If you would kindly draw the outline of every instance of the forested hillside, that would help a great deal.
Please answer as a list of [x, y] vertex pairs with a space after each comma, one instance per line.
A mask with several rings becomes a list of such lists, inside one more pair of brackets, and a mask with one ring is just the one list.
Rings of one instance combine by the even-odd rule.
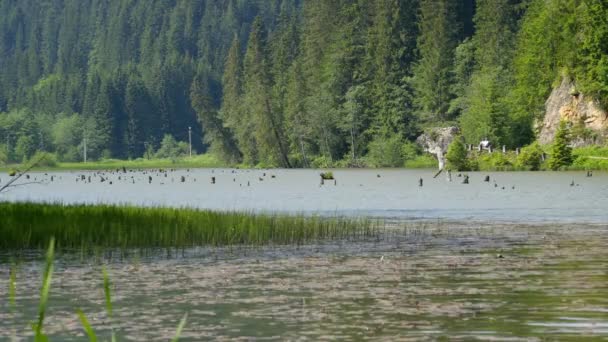
[[61, 160], [79, 160], [85, 139], [90, 158], [138, 158], [158, 149], [166, 133], [183, 142], [188, 140], [188, 127], [192, 126], [194, 147], [200, 152], [211, 151], [226, 161], [268, 166], [299, 167], [336, 163], [398, 166], [417, 152], [411, 141], [428, 127], [457, 124], [468, 142], [475, 143], [486, 136], [497, 145], [522, 146], [535, 140], [535, 121], [544, 116], [544, 103], [552, 89], [564, 76], [575, 80], [579, 90], [608, 105], [608, 2], [599, 0], [178, 0], [0, 0], [0, 155], [17, 162], [41, 149], [57, 153]]

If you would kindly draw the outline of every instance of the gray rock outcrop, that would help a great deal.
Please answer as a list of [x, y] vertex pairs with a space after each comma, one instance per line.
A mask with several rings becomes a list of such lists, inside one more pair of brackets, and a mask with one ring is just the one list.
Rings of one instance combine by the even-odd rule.
[[444, 155], [447, 151], [448, 147], [454, 139], [460, 132], [458, 128], [451, 126], [453, 127], [434, 128], [418, 137], [416, 141], [418, 145], [420, 145], [424, 151], [435, 155], [438, 159], [439, 169], [443, 169], [444, 165]]
[[602, 109], [598, 102], [591, 98], [577, 91], [576, 86], [570, 79], [564, 78], [560, 86], [554, 89], [545, 104], [546, 111], [545, 116], [540, 128], [539, 141], [542, 144], [550, 144], [553, 140], [558, 126], [561, 120], [565, 120], [575, 125], [581, 125], [595, 134], [589, 137], [574, 137], [573, 146], [581, 146], [601, 143], [606, 137], [608, 133], [608, 113]]

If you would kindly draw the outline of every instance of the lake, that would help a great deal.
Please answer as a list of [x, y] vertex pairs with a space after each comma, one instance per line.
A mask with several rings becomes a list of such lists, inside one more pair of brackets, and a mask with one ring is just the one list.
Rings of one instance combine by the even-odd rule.
[[[30, 181], [44, 182], [15, 188], [0, 197], [10, 201], [47, 201], [69, 203], [115, 203], [151, 206], [192, 207], [208, 209], [312, 213], [332, 215], [370, 216], [395, 219], [435, 219], [522, 222], [571, 222], [602, 223], [608, 221], [608, 174], [597, 172], [589, 179], [584, 172], [470, 172], [470, 184], [462, 184], [463, 178], [454, 173], [450, 183], [444, 173], [433, 180], [434, 170], [333, 170], [337, 182], [327, 181], [321, 186], [318, 170], [261, 170], [195, 169], [170, 171], [165, 174], [154, 172], [107, 173], [79, 172], [32, 173]], [[0, 184], [10, 179], [5, 174], [0, 174]], [[486, 174], [490, 176], [490, 182], [484, 182]], [[419, 187], [419, 178], [423, 178], [423, 187]], [[217, 184], [211, 184], [211, 177], [215, 177]], [[81, 175], [85, 175], [85, 182], [79, 180]], [[100, 176], [107, 180], [102, 184]], [[91, 183], [86, 182], [90, 175]], [[183, 175], [185, 182], [180, 182]]]
[[[0, 199], [12, 201], [44, 201], [70, 203], [108, 203], [217, 209], [379, 217], [389, 222], [382, 235], [369, 240], [327, 241], [301, 246], [232, 247], [148, 250], [109, 250], [87, 255], [67, 251], [57, 256], [45, 329], [53, 340], [78, 341], [86, 336], [75, 313], [81, 307], [97, 332], [107, 340], [112, 325], [120, 340], [145, 341], [170, 339], [183, 313], [190, 314], [183, 336], [184, 340], [434, 340], [443, 338], [461, 340], [608, 339], [608, 174], [596, 173], [590, 178], [583, 172], [468, 173], [470, 184], [462, 184], [463, 177], [453, 174], [450, 183], [444, 173], [433, 180], [434, 170], [334, 170], [335, 180], [321, 185], [318, 170], [174, 170], [166, 173], [145, 171], [122, 173], [75, 172], [33, 173], [27, 182], [42, 182], [13, 188]], [[16, 336], [21, 340], [31, 339], [30, 322], [35, 319], [42, 272], [42, 251], [0, 252], [0, 341]], [[114, 318], [110, 321], [105, 312], [101, 265], [108, 267], [113, 289]], [[9, 259], [19, 257], [16, 308], [8, 303]], [[0, 182], [8, 181], [7, 174], [0, 174]]]
[[[168, 341], [184, 312], [190, 314], [183, 336], [188, 341], [213, 340], [436, 340], [442, 337], [458, 340], [519, 340], [607, 338], [608, 332], [608, 228], [601, 225], [554, 225], [548, 226], [419, 223], [406, 230], [396, 229], [394, 233], [372, 241], [337, 241], [305, 246], [234, 247], [152, 251], [144, 253], [106, 252], [96, 256], [62, 255], [57, 258], [45, 328], [54, 340], [77, 341], [85, 338], [76, 314], [77, 307], [82, 309], [97, 332], [105, 339], [109, 338], [110, 322], [104, 310], [102, 264], [107, 265], [112, 283], [114, 313], [113, 326], [120, 340], [145, 341]], [[37, 301], [41, 279], [41, 262], [33, 255], [24, 257], [17, 274], [17, 308], [11, 309], [7, 301], [8, 266], [0, 261], [0, 341], [17, 335], [24, 340], [32, 334], [28, 323], [37, 317]]]

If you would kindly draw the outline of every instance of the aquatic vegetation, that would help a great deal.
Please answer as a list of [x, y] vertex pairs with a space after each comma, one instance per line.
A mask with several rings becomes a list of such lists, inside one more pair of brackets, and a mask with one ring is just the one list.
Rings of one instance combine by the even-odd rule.
[[35, 341], [37, 342], [48, 341], [48, 337], [43, 333], [43, 324], [46, 312], [47, 307], [52, 276], [53, 270], [54, 254], [54, 250], [55, 246], [54, 239], [51, 237], [46, 255], [46, 259], [44, 271], [43, 276], [43, 284], [40, 291], [40, 300], [38, 314], [38, 319], [37, 323], [32, 326], [35, 332]]
[[[35, 342], [49, 342], [49, 337], [43, 333], [43, 324], [48, 306], [48, 302], [54, 266], [55, 239], [51, 238], [46, 254], [42, 285], [40, 292], [40, 298], [37, 323], [31, 324], [35, 334], [34, 339]], [[103, 275], [103, 283], [107, 314], [110, 320], [111, 334], [111, 342], [117, 341], [116, 335], [112, 323], [112, 309], [110, 283], [108, 272], [104, 266], [102, 271]], [[98, 338], [87, 318], [82, 310], [78, 309], [76, 313], [88, 337], [90, 342], [97, 342]], [[11, 268], [11, 283], [10, 288], [11, 294], [10, 296], [11, 306], [15, 307], [15, 287], [16, 267]], [[187, 312], [181, 320], [177, 328], [175, 336], [171, 341], [178, 342], [183, 329], [187, 320]]]
[[381, 225], [380, 221], [335, 217], [309, 217], [302, 215], [289, 215], [236, 212], [220, 212], [181, 208], [147, 208], [127, 206], [99, 205], [74, 205], [19, 203], [0, 203], [0, 211], [2, 215], [0, 222], [0, 249], [44, 248], [53, 236], [56, 240], [58, 248], [75, 249], [104, 248], [126, 248], [183, 247], [207, 245], [217, 246], [230, 245], [299, 244], [326, 239], [347, 239], [377, 236]]
[[321, 178], [324, 180], [333, 180], [334, 178], [333, 172], [329, 171], [330, 172], [324, 172], [320, 173]]

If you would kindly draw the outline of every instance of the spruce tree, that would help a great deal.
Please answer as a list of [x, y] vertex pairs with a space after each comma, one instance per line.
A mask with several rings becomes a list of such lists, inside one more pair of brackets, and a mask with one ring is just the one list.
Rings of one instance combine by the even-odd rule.
[[415, 91], [417, 105], [422, 116], [428, 121], [445, 120], [449, 119], [447, 114], [450, 102], [453, 98], [452, 89], [453, 80], [452, 73], [454, 58], [454, 52], [458, 42], [458, 34], [460, 26], [456, 17], [455, 0], [420, 0], [419, 32], [417, 45], [420, 57], [415, 66], [412, 83]]
[[448, 150], [446, 155], [447, 163], [446, 168], [458, 171], [467, 171], [470, 169], [468, 160], [467, 155], [467, 151], [461, 136], [454, 138], [453, 142], [449, 145]]
[[244, 62], [244, 99], [246, 116], [252, 121], [256, 146], [259, 152], [259, 160], [271, 165], [275, 163], [283, 167], [291, 167], [286, 142], [284, 138], [283, 118], [281, 113], [277, 113], [273, 108], [273, 102], [271, 90], [272, 80], [269, 70], [267, 44], [267, 37], [261, 17], [258, 16], [254, 22], [250, 35]]
[[568, 125], [566, 121], [562, 120], [560, 123], [555, 136], [551, 151], [550, 160], [549, 158], [548, 166], [550, 169], [555, 171], [560, 169], [571, 165], [573, 161], [572, 152], [572, 148], [569, 146], [570, 142], [570, 131]]

